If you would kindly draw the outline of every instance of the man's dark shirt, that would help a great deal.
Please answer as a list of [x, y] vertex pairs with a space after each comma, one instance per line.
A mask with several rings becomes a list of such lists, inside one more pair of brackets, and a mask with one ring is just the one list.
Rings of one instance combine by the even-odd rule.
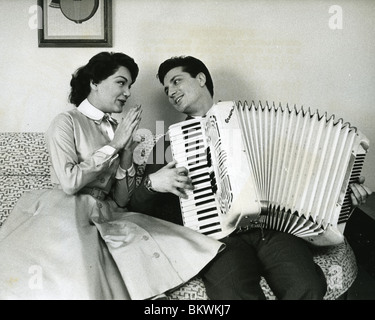
[[[152, 163], [147, 163], [141, 184], [135, 189], [128, 206], [131, 211], [143, 213], [151, 216], [182, 225], [183, 223], [179, 197], [171, 193], [150, 192], [144, 185], [144, 180], [146, 176], [159, 170], [168, 163], [167, 159], [171, 159], [170, 146], [170, 142], [165, 140], [165, 136], [162, 136], [155, 145], [150, 156], [152, 156]], [[161, 150], [163, 150], [163, 157], [164, 163], [160, 164], [156, 163], [156, 159], [160, 159], [156, 152]], [[194, 119], [190, 115], [185, 120]]]
[[167, 163], [165, 155], [167, 148], [169, 151], [170, 141], [163, 141], [165, 136], [162, 136], [154, 147], [151, 154], [153, 162], [157, 160], [156, 154], [156, 150], [164, 150], [164, 163], [162, 164], [151, 163], [146, 165], [145, 170], [141, 184], [135, 189], [128, 206], [131, 211], [143, 213], [148, 215], [182, 225], [182, 216], [180, 206], [179, 198], [175, 195], [171, 193], [150, 192], [144, 185], [144, 180], [147, 175], [157, 171], [166, 165]]

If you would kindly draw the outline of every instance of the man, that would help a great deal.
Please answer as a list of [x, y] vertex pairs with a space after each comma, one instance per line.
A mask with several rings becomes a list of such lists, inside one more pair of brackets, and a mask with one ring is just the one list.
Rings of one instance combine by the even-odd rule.
[[[243, 233], [235, 233], [220, 240], [226, 244], [226, 249], [219, 254], [203, 271], [201, 275], [206, 287], [208, 297], [215, 300], [228, 299], [236, 300], [249, 299], [266, 299], [259, 285], [261, 275], [265, 277], [272, 290], [279, 299], [322, 299], [326, 291], [326, 283], [324, 275], [320, 268], [314, 262], [310, 246], [305, 240], [283, 232], [255, 228]], [[206, 66], [199, 60], [193, 57], [188, 56], [168, 59], [159, 66], [158, 76], [171, 105], [177, 110], [187, 115], [187, 118], [203, 117], [214, 104], [213, 99], [214, 91], [212, 79]], [[147, 164], [145, 171], [145, 177], [140, 187], [136, 189], [130, 202], [130, 210], [138, 211], [177, 223], [182, 224], [181, 212], [178, 197], [186, 197], [185, 189], [192, 189], [191, 181], [185, 168], [175, 168], [175, 161], [167, 164]], [[353, 204], [360, 205], [371, 192], [361, 182], [352, 186], [353, 192]], [[161, 158], [156, 153], [168, 150], [168, 141], [159, 140], [153, 151], [153, 159]], [[170, 155], [166, 155], [166, 159], [171, 159]]]

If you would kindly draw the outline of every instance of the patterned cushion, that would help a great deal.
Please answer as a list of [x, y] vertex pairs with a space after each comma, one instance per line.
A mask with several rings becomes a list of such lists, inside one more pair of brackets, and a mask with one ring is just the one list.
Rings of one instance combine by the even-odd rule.
[[[46, 149], [44, 133], [0, 133], [0, 226], [6, 220], [19, 197], [25, 190], [51, 188], [49, 165], [49, 157]], [[326, 277], [328, 288], [324, 299], [329, 300], [338, 298], [345, 293], [355, 280], [357, 273], [357, 266], [354, 252], [346, 240], [343, 244], [333, 247], [316, 249], [314, 257], [315, 262], [321, 267]], [[166, 297], [171, 300], [208, 300], [203, 282], [200, 277], [195, 277], [187, 283], [169, 293]], [[139, 164], [137, 171], [137, 183], [141, 181], [147, 157], [158, 137], [147, 137], [137, 148], [135, 154], [135, 162]], [[277, 299], [263, 277], [260, 282], [267, 299], [272, 300]]]
[[4, 176], [0, 175], [0, 227], [11, 212], [19, 198], [20, 198], [24, 191], [28, 190], [39, 189], [44, 189], [51, 188], [52, 186], [49, 175], [39, 175], [35, 176], [29, 175], [24, 175]]
[[0, 227], [12, 210], [15, 204], [24, 191], [28, 190], [37, 189], [48, 188], [52, 187], [50, 180], [50, 167], [49, 158], [46, 147], [44, 134], [39, 132], [35, 133], [0, 133]]
[[50, 164], [45, 142], [45, 138], [43, 133], [0, 133], [0, 175], [4, 176], [11, 175], [49, 175], [50, 173], [49, 168]]

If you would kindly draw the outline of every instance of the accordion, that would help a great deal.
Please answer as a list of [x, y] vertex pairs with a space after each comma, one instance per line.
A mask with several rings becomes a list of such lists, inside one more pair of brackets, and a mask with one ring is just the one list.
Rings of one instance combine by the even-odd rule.
[[352, 213], [349, 184], [356, 181], [360, 175], [369, 145], [368, 139], [356, 128], [340, 119], [297, 107], [285, 107], [259, 103], [235, 102], [229, 101], [216, 103], [204, 118], [187, 120], [170, 126], [169, 131], [172, 155], [178, 166], [183, 166], [188, 169], [194, 188], [188, 191], [188, 199], [180, 198], [182, 217], [185, 226], [216, 239], [221, 239], [232, 233], [256, 227], [276, 230], [292, 234], [318, 246], [334, 245], [343, 242], [345, 225]]

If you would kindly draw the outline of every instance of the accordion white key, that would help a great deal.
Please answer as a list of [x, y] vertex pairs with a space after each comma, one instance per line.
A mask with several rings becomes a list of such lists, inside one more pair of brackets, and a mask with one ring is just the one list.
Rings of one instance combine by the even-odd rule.
[[220, 239], [232, 233], [254, 227], [277, 230], [293, 234], [319, 246], [339, 244], [345, 239], [343, 235], [346, 223], [352, 213], [349, 184], [356, 181], [360, 175], [369, 144], [368, 140], [360, 131], [339, 119], [308, 110], [271, 105], [229, 101], [216, 103], [204, 118], [184, 121], [169, 127], [172, 156], [177, 162], [177, 166], [187, 167], [195, 189], [188, 192], [189, 199], [179, 198], [184, 225], [213, 238]]

